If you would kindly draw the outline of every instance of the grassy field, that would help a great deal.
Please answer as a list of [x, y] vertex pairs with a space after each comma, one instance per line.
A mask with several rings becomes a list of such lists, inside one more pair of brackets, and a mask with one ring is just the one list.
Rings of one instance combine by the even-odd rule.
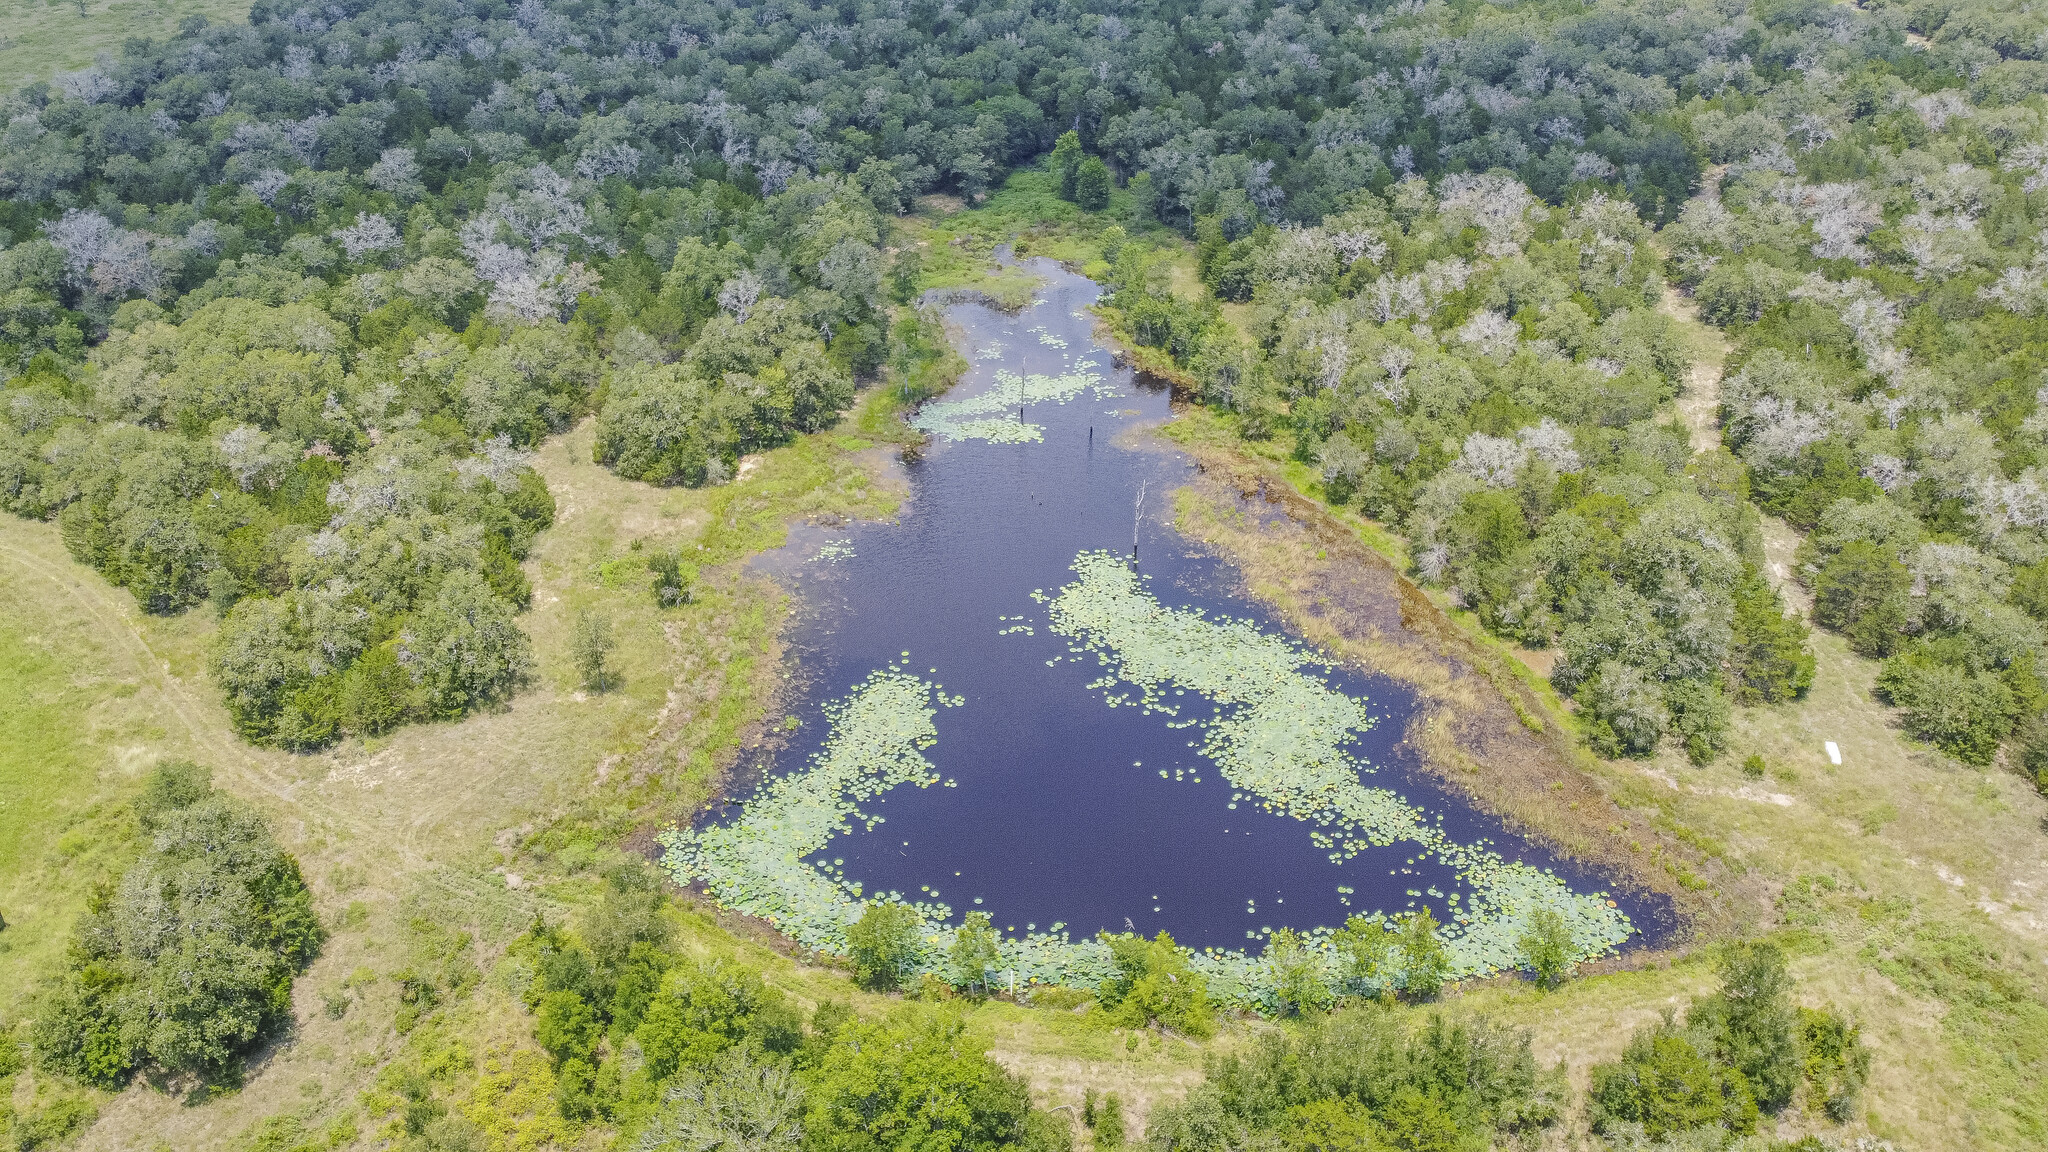
[[0, 5], [0, 77], [6, 77], [10, 88], [39, 80], [48, 81], [55, 73], [87, 67], [102, 53], [118, 53], [123, 41], [132, 38], [162, 38], [174, 32], [183, 20], [200, 15], [216, 23], [245, 22], [250, 8], [249, 0], [12, 0]]

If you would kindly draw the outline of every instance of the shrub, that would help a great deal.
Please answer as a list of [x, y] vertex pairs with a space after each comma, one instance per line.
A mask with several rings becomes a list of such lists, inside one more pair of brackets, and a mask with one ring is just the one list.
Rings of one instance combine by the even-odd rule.
[[1682, 1025], [1668, 1013], [1661, 1022], [1635, 1034], [1619, 1061], [1592, 1068], [1590, 1103], [1596, 1130], [1615, 1137], [1634, 1127], [1652, 1141], [1709, 1128], [1720, 1133], [1690, 1137], [1713, 1147], [1757, 1128], [1761, 1113], [1775, 1113], [1793, 1100], [1803, 1082], [1809, 1098], [1838, 1121], [1849, 1114], [1869, 1061], [1854, 1029], [1832, 1011], [1795, 1009], [1790, 1001], [1790, 981], [1781, 951], [1767, 943], [1738, 942], [1724, 949], [1717, 963], [1723, 986], [1714, 994], [1694, 1001]]
[[1265, 1033], [1245, 1049], [1207, 1062], [1205, 1082], [1192, 1090], [1183, 1103], [1155, 1108], [1146, 1134], [1149, 1145], [1164, 1152], [1206, 1152], [1211, 1149], [1277, 1147], [1319, 1152], [1335, 1149], [1464, 1149], [1504, 1145], [1557, 1117], [1557, 1090], [1537, 1071], [1528, 1036], [1479, 1021], [1454, 1024], [1434, 1015], [1419, 1028], [1410, 1029], [1403, 1014], [1375, 1007], [1318, 1018], [1300, 1029]]
[[616, 685], [617, 677], [611, 665], [611, 655], [616, 646], [609, 615], [585, 610], [577, 614], [572, 642], [572, 655], [584, 687], [601, 694]]
[[1879, 692], [1902, 711], [1906, 731], [1968, 764], [1988, 765], [2013, 724], [2014, 703], [2011, 691], [2000, 678], [1987, 672], [1976, 672], [1911, 653], [1886, 660], [1876, 681]]
[[1342, 959], [1342, 972], [1348, 991], [1373, 994], [1391, 998], [1396, 983], [1393, 960], [1398, 938], [1381, 919], [1354, 915], [1333, 935], [1333, 945]]
[[1861, 1042], [1859, 1029], [1832, 1010], [1800, 1008], [1798, 1012], [1800, 1040], [1804, 1055], [1803, 1069], [1809, 1100], [1837, 1124], [1851, 1120], [1869, 1070], [1870, 1052]]
[[1618, 1063], [1597, 1065], [1592, 1069], [1589, 1099], [1595, 1130], [1609, 1133], [1622, 1124], [1639, 1125], [1652, 1141], [1701, 1127], [1718, 1127], [1740, 1135], [1755, 1130], [1759, 1109], [1749, 1084], [1740, 1071], [1716, 1062], [1703, 1038], [1668, 1021], [1635, 1034]]
[[949, 958], [953, 984], [973, 990], [981, 990], [987, 987], [989, 970], [1000, 962], [997, 938], [991, 927], [991, 916], [986, 912], [968, 912], [961, 928], [957, 930]]
[[1539, 908], [1531, 914], [1529, 927], [1519, 941], [1523, 963], [1530, 971], [1539, 987], [1548, 990], [1556, 988], [1571, 976], [1575, 965], [1571, 964], [1572, 942], [1569, 926], [1555, 909]]
[[1116, 972], [1098, 988], [1098, 1001], [1112, 1020], [1130, 1027], [1143, 1027], [1156, 1021], [1162, 1026], [1187, 1035], [1203, 1037], [1213, 1032], [1213, 1007], [1208, 999], [1205, 980], [1189, 966], [1186, 954], [1165, 931], [1149, 941], [1138, 935], [1101, 935], [1110, 948]]
[[856, 980], [866, 987], [884, 989], [897, 987], [916, 950], [919, 920], [916, 911], [906, 905], [892, 901], [874, 901], [867, 904], [860, 919], [847, 929], [849, 954], [854, 965]]
[[649, 569], [654, 574], [653, 591], [656, 602], [661, 608], [673, 608], [689, 603], [692, 598], [692, 587], [697, 575], [696, 566], [683, 563], [678, 553], [673, 550], [663, 550], [650, 555], [648, 562]]
[[1438, 923], [1428, 908], [1402, 916], [1398, 932], [1398, 950], [1400, 955], [1402, 988], [1411, 996], [1424, 1000], [1433, 998], [1440, 992], [1450, 972], [1451, 960], [1447, 949], [1437, 935]]
[[1333, 1004], [1336, 997], [1324, 975], [1321, 954], [1303, 946], [1300, 936], [1291, 929], [1283, 928], [1274, 933], [1267, 942], [1263, 959], [1271, 966], [1276, 994], [1284, 1011], [1290, 1014], [1305, 1014], [1325, 1010]]

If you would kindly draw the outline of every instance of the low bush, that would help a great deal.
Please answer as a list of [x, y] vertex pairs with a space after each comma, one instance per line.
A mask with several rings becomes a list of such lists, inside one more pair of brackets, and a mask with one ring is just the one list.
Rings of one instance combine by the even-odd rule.
[[1692, 1003], [1683, 1020], [1668, 1012], [1661, 1021], [1634, 1034], [1619, 1060], [1592, 1068], [1590, 1104], [1595, 1129], [1615, 1139], [1630, 1134], [1655, 1142], [1707, 1131], [1698, 1143], [1756, 1132], [1764, 1116], [1776, 1114], [1795, 1100], [1801, 1089], [1828, 1115], [1840, 1121], [1850, 1116], [1870, 1060], [1854, 1027], [1830, 1010], [1795, 1009], [1790, 1000], [1791, 983], [1781, 951], [1768, 943], [1733, 943], [1718, 960], [1721, 989]]

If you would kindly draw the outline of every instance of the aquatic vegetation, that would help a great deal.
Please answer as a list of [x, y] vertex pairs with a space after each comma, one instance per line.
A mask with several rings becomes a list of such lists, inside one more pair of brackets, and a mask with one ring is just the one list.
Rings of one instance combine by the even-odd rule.
[[[1569, 930], [1574, 962], [1610, 951], [1632, 932], [1627, 918], [1602, 896], [1578, 894], [1550, 873], [1504, 859], [1485, 845], [1452, 842], [1397, 794], [1358, 783], [1363, 766], [1344, 746], [1373, 722], [1364, 705], [1307, 671], [1326, 661], [1248, 621], [1219, 620], [1161, 606], [1123, 562], [1108, 553], [1084, 553], [1075, 563], [1081, 579], [1051, 599], [1052, 626], [1115, 671], [1093, 683], [1110, 703], [1174, 716], [1173, 692], [1192, 692], [1217, 706], [1214, 719], [1178, 722], [1205, 727], [1201, 754], [1215, 762], [1241, 798], [1305, 821], [1336, 858], [1403, 840], [1434, 856], [1454, 867], [1468, 892], [1426, 891], [1446, 909], [1442, 938], [1454, 978], [1514, 968], [1531, 918], [1540, 909], [1555, 911]], [[936, 887], [916, 894], [869, 892], [843, 872], [843, 860], [812, 860], [836, 837], [883, 823], [862, 804], [897, 785], [947, 786], [924, 753], [937, 740], [936, 708], [963, 706], [964, 699], [895, 665], [874, 673], [826, 710], [832, 733], [807, 767], [767, 783], [733, 822], [664, 832], [664, 866], [680, 884], [699, 883], [726, 907], [765, 920], [805, 947], [843, 956], [866, 899], [902, 902], [919, 918], [911, 973], [947, 974], [959, 929]], [[1058, 924], [994, 940], [993, 984], [1096, 986], [1114, 970], [1110, 949], [1099, 940], [1075, 940]], [[1273, 1010], [1280, 1004], [1280, 973], [1265, 957], [1214, 947], [1188, 956], [1220, 1002]], [[1299, 946], [1340, 985], [1345, 964], [1326, 926], [1302, 935]], [[1136, 689], [1135, 697], [1112, 691], [1122, 681]]]
[[853, 557], [854, 549], [851, 539], [827, 540], [812, 559], [817, 562], [835, 564]]
[[1127, 683], [1141, 694], [1137, 704], [1151, 713], [1178, 714], [1169, 695], [1191, 690], [1217, 706], [1214, 719], [1194, 721], [1206, 731], [1198, 751], [1217, 765], [1234, 789], [1232, 804], [1247, 799], [1312, 825], [1311, 837], [1338, 862], [1371, 847], [1411, 841], [1455, 870], [1469, 893], [1410, 890], [1411, 898], [1431, 897], [1451, 907], [1443, 935], [1452, 955], [1454, 974], [1469, 975], [1515, 967], [1519, 941], [1537, 909], [1554, 910], [1570, 928], [1576, 960], [1601, 954], [1622, 943], [1633, 930], [1626, 916], [1605, 896], [1576, 893], [1552, 873], [1506, 859], [1483, 843], [1459, 844], [1426, 820], [1426, 813], [1389, 789], [1368, 787], [1359, 778], [1374, 771], [1345, 747], [1374, 722], [1363, 701], [1338, 691], [1311, 670], [1329, 662], [1285, 638], [1264, 633], [1252, 621], [1210, 618], [1199, 611], [1168, 609], [1146, 590], [1137, 569], [1112, 552], [1082, 552], [1073, 565], [1079, 579], [1044, 600], [1053, 631], [1079, 641], [1114, 673], [1093, 682], [1113, 707], [1132, 703], [1116, 686]]
[[1024, 410], [1031, 404], [1048, 403], [1064, 404], [1090, 389], [1098, 399], [1116, 395], [1099, 373], [1077, 370], [1054, 376], [1039, 374], [1021, 375], [1004, 370], [996, 372], [995, 385], [980, 394], [962, 399], [944, 399], [924, 405], [910, 421], [918, 430], [952, 441], [976, 440], [1008, 444], [1037, 442], [1043, 439], [1043, 426], [1024, 420]]

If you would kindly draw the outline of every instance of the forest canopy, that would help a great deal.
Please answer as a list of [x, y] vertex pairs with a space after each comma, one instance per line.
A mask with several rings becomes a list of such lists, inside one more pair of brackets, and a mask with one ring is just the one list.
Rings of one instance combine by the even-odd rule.
[[[1167, 227], [1194, 243], [1208, 300], [1165, 291], [1143, 241], [1115, 269], [1116, 303], [1134, 339], [1169, 351], [1253, 437], [1288, 431], [1331, 495], [1402, 527], [1423, 579], [1445, 583], [1502, 635], [1562, 650], [1555, 684], [1579, 703], [1604, 754], [1642, 754], [1671, 737], [1701, 760], [1719, 753], [1732, 703], [1783, 701], [1805, 690], [1811, 662], [1760, 567], [1753, 506], [1801, 526], [1911, 520], [1912, 533], [1823, 532], [1800, 577], [1868, 595], [1824, 595], [1816, 617], [1889, 661], [1883, 687], [1921, 737], [1974, 762], [2042, 726], [2030, 416], [2040, 124], [2032, 39], [1930, 6], [1408, 3], [1074, 5], [379, 2], [306, 6], [264, 0], [242, 25], [186, 20], [178, 34], [7, 95], [0, 145], [0, 501], [19, 514], [60, 520], [68, 547], [158, 613], [208, 603], [226, 618], [215, 673], [245, 736], [298, 749], [497, 704], [529, 674], [520, 561], [553, 512], [529, 456], [539, 438], [595, 414], [600, 461], [653, 484], [721, 484], [743, 455], [826, 425], [891, 358], [889, 218], [928, 192], [977, 198], [1046, 152], [1065, 196], [1093, 209], [1117, 200], [1132, 236]], [[1661, 312], [1667, 272], [1739, 340], [1724, 404], [1731, 459], [1692, 455], [1656, 415], [1683, 385], [1689, 357]], [[1212, 299], [1251, 305], [1249, 329], [1222, 322]]]

